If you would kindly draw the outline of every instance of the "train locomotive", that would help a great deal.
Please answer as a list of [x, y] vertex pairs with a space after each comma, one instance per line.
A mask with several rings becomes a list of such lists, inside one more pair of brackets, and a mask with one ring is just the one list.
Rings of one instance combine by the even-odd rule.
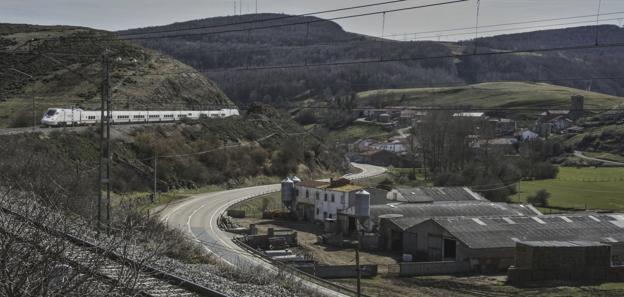
[[[172, 122], [181, 120], [186, 118], [190, 119], [211, 118], [222, 118], [240, 115], [238, 109], [221, 109], [217, 110], [183, 111], [111, 111], [111, 123], [116, 124], [158, 122]], [[101, 122], [101, 111], [87, 111], [75, 108], [68, 109], [58, 108], [49, 108], [45, 113], [41, 121], [41, 125], [50, 127], [67, 126], [92, 125]], [[106, 110], [103, 117], [107, 116]]]

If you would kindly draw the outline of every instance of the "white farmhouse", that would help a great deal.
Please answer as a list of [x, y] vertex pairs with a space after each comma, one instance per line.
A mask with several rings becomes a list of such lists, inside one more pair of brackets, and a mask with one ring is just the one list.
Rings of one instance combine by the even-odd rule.
[[327, 219], [336, 219], [338, 212], [347, 209], [355, 204], [355, 193], [363, 189], [361, 186], [355, 185], [345, 178], [331, 179], [330, 182], [312, 181], [303, 181], [295, 184], [295, 209], [299, 219], [309, 221], [315, 220], [320, 221]]

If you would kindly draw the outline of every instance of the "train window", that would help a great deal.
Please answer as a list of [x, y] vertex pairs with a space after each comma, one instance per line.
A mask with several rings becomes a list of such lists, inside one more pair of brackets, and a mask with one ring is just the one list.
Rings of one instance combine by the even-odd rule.
[[51, 109], [47, 111], [46, 115], [48, 116], [52, 116], [56, 114], [57, 110], [53, 109]]

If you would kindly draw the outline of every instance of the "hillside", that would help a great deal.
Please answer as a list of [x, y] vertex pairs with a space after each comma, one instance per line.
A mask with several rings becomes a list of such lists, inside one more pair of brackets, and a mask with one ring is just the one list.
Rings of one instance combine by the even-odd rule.
[[[118, 40], [110, 33], [87, 28], [60, 26], [43, 26], [0, 24], [0, 51], [4, 52], [0, 64], [2, 79], [0, 83], [0, 127], [27, 125], [31, 123], [32, 97], [36, 102], [36, 115], [41, 115], [48, 107], [68, 107], [73, 106], [89, 109], [99, 109], [100, 102], [101, 62], [100, 56], [107, 48], [111, 54], [111, 81], [113, 104], [115, 109], [172, 108], [190, 108], [196, 106], [217, 105], [232, 105], [231, 101], [214, 83], [191, 67], [176, 60], [125, 41]], [[32, 79], [19, 71], [31, 75]]]
[[[194, 189], [213, 185], [229, 187], [266, 182], [276, 182], [288, 174], [296, 174], [303, 178], [345, 173], [350, 167], [340, 151], [331, 149], [316, 138], [308, 134], [294, 121], [269, 108], [257, 106], [241, 117], [221, 119], [206, 119], [166, 125], [146, 126], [139, 128], [128, 126], [114, 126], [112, 150], [113, 162], [111, 184], [114, 192], [121, 194], [136, 192], [150, 192], [153, 185], [153, 158], [156, 153], [160, 156], [158, 163], [158, 187], [163, 192], [175, 189]], [[37, 191], [44, 193], [59, 187], [67, 190], [70, 197], [76, 197], [75, 206], [78, 212], [85, 211], [89, 200], [95, 193], [98, 170], [99, 138], [96, 128], [89, 128], [82, 132], [70, 132], [62, 133], [55, 131], [45, 134], [25, 134], [0, 137], [0, 154], [6, 157], [0, 163], [0, 173], [20, 185], [26, 177], [39, 185]]]
[[[366, 91], [357, 94], [358, 106], [396, 106], [400, 105], [415, 106], [443, 106], [481, 108], [512, 108], [535, 109], [532, 113], [537, 114], [540, 109], [568, 109], [571, 95], [581, 95], [585, 97], [585, 107], [589, 109], [608, 109], [620, 104], [624, 103], [624, 98], [543, 83], [499, 82], [501, 83], [485, 83], [456, 87], [434, 88], [388, 89]], [[529, 110], [522, 113], [531, 113]]]
[[[305, 24], [248, 31], [254, 24], [213, 27], [224, 24], [284, 16], [276, 13], [213, 18], [120, 32], [122, 34], [140, 34], [125, 37], [163, 37], [134, 40], [142, 45], [167, 53], [204, 72], [221, 86], [226, 94], [238, 102], [261, 101], [279, 103], [312, 96], [324, 98], [375, 89], [425, 87], [478, 83], [497, 80], [514, 81], [538, 80], [564, 86], [620, 96], [624, 95], [622, 79], [575, 80], [575, 78], [598, 77], [623, 77], [624, 52], [619, 48], [557, 52], [548, 52], [439, 59], [342, 66], [244, 71], [222, 69], [278, 65], [326, 63], [345, 61], [424, 57], [457, 54], [470, 54], [474, 52], [474, 42], [401, 42], [369, 37], [347, 32], [334, 22], [313, 22], [308, 29]], [[478, 52], [483, 53], [512, 50], [574, 45], [594, 45], [594, 27], [578, 27], [480, 38]], [[598, 28], [600, 44], [624, 42], [624, 29], [614, 26], [605, 25]], [[260, 26], [299, 23], [319, 19], [311, 17], [294, 17], [256, 24]], [[212, 28], [178, 32], [145, 34], [158, 31], [177, 30], [201, 26]], [[169, 39], [163, 36], [188, 32], [189, 35]], [[241, 31], [231, 33], [214, 33], [235, 29]]]

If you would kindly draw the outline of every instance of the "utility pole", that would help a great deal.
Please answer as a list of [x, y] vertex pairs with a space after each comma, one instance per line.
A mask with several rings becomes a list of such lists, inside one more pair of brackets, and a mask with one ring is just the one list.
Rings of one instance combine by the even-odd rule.
[[157, 172], [158, 158], [158, 154], [156, 151], [155, 153], [153, 167], [154, 165], [154, 179], [153, 190], [152, 203], [158, 199], [157, 194], [158, 193], [157, 188], [157, 183], [158, 177]]
[[356, 260], [357, 280], [357, 296], [360, 297], [361, 295], [361, 272], [359, 254], [359, 249], [360, 243], [358, 238], [358, 245], [356, 248]]
[[110, 142], [110, 128], [112, 116], [112, 101], [110, 91], [110, 59], [108, 50], [106, 50], [102, 56], [102, 75], [101, 98], [100, 143], [99, 185], [99, 189], [97, 205], [97, 219], [98, 229], [102, 224], [102, 202], [104, 193], [102, 192], [106, 191], [106, 214], [107, 226], [110, 226], [110, 209], [111, 205], [110, 200], [110, 177], [111, 165]]
[[32, 109], [33, 127], [33, 131], [36, 130], [37, 125], [36, 114], [36, 109], [35, 96], [33, 96], [32, 101]]

